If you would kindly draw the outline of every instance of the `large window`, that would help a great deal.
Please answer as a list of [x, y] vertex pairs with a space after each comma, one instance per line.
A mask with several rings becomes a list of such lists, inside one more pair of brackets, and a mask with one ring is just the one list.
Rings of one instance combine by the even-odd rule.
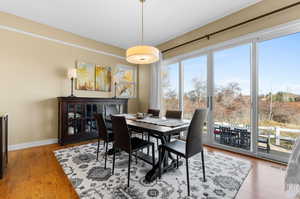
[[300, 71], [299, 72], [300, 64], [299, 54], [300, 50], [300, 33], [295, 34], [269, 40], [259, 43], [259, 124], [259, 136], [269, 141], [270, 150], [264, 150], [266, 144], [258, 142], [259, 151], [262, 152], [278, 156], [287, 156], [291, 151], [296, 138], [300, 135]]
[[[175, 63], [164, 67], [162, 75], [163, 79], [163, 109], [182, 109], [184, 119], [191, 119], [195, 109], [207, 107], [208, 115], [204, 133], [204, 143], [239, 152], [286, 162], [296, 141], [300, 134], [300, 64], [299, 58], [300, 46], [300, 23], [295, 25], [283, 34], [283, 27], [273, 32], [257, 33], [243, 41], [239, 40], [222, 45], [210, 47], [192, 58], [180, 59]], [[297, 28], [299, 33], [294, 33]]]
[[162, 102], [163, 108], [162, 112], [163, 116], [165, 112], [167, 110], [178, 110], [179, 108], [179, 65], [180, 64], [177, 63], [170, 65], [164, 67], [162, 71], [162, 92], [163, 90]]

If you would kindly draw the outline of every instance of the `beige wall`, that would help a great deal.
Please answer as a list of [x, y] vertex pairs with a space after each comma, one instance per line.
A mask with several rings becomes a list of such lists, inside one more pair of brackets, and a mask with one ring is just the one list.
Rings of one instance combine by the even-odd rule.
[[[264, 0], [260, 2], [233, 14], [230, 15], [190, 32], [171, 40], [158, 46], [159, 49], [163, 50], [194, 39], [219, 30], [255, 17], [277, 9], [281, 8], [294, 3], [298, 2], [298, 0]], [[264, 18], [258, 20], [231, 30], [219, 34], [211, 37], [210, 40], [204, 39], [182, 47], [175, 49], [164, 54], [164, 58], [166, 59], [182, 54], [186, 53], [228, 40], [244, 35], [268, 28], [278, 25], [286, 23], [290, 21], [295, 20], [300, 18], [300, 4], [298, 6]]]
[[[70, 93], [70, 82], [66, 77], [66, 72], [68, 68], [75, 67], [75, 61], [80, 60], [88, 62], [114, 66], [119, 63], [127, 64], [125, 60], [92, 52], [78, 48], [72, 47], [19, 33], [0, 29], [0, 112], [8, 112], [10, 117], [9, 130], [9, 144], [16, 144], [43, 140], [57, 137], [57, 102], [56, 97], [61, 96], [68, 96]], [[35, 33], [95, 49], [124, 56], [124, 50], [87, 39], [46, 26], [3, 13], [0, 13], [0, 25], [4, 25]], [[97, 92], [75, 91], [76, 96], [103, 97], [111, 97], [114, 93]], [[139, 106], [137, 98], [129, 101], [129, 111], [134, 112], [138, 111]]]
[[139, 93], [139, 111], [142, 112], [147, 112], [147, 111], [149, 104], [149, 99], [150, 81], [150, 66], [148, 65], [140, 65], [139, 68], [139, 89], [138, 87]]

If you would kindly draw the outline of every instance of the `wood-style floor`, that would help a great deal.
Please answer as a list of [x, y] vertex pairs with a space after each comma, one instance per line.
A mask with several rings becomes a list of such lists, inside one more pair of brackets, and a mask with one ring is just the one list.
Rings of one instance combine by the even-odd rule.
[[[62, 146], [55, 144], [45, 146], [9, 152], [9, 163], [7, 172], [4, 179], [0, 181], [0, 198], [5, 199], [78, 199], [77, 195], [54, 156], [53, 151], [59, 149], [72, 146], [74, 145]], [[253, 166], [249, 174], [243, 184], [236, 198], [239, 199], [285, 199], [287, 197], [283, 190], [284, 166], [266, 161], [248, 157], [233, 153], [227, 152], [212, 148], [206, 148], [209, 150], [228, 154], [237, 157], [250, 160]]]

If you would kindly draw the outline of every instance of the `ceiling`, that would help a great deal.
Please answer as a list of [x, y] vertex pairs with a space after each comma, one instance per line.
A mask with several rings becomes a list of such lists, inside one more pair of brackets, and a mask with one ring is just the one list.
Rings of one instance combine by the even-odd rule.
[[[137, 25], [140, 24], [140, 4], [138, 0], [20, 0], [0, 0], [0, 10], [9, 13], [70, 32], [92, 39], [123, 48], [129, 47], [139, 43], [140, 27]], [[261, 0], [147, 0], [144, 7], [145, 39], [145, 44], [156, 45], [164, 42], [223, 17], [255, 3]]]

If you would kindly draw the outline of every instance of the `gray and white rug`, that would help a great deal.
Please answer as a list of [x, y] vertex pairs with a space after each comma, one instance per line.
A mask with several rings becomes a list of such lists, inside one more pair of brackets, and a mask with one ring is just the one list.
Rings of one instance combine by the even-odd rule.
[[[137, 199], [158, 198], [165, 199], [169, 198], [174, 199], [187, 198], [186, 171], [184, 165], [167, 173], [163, 174], [162, 179], [154, 181], [153, 183], [147, 184], [144, 180], [144, 176], [152, 167], [140, 160], [135, 165], [135, 161], [132, 161], [130, 186], [129, 190], [127, 187], [127, 177], [128, 157], [126, 153], [122, 153], [116, 156], [115, 174], [111, 176], [112, 157], [108, 156], [107, 165], [108, 169], [104, 170], [104, 151], [102, 146], [99, 156], [99, 162], [96, 161], [96, 153], [97, 143], [93, 143], [54, 151], [56, 157], [72, 184], [81, 199]], [[201, 161], [201, 154], [197, 155], [189, 160], [191, 192], [191, 198], [211, 199], [224, 198], [228, 199], [235, 197], [243, 182], [251, 169], [251, 165], [249, 161], [244, 160], [218, 153], [205, 151], [205, 164], [207, 181], [203, 183]]]

